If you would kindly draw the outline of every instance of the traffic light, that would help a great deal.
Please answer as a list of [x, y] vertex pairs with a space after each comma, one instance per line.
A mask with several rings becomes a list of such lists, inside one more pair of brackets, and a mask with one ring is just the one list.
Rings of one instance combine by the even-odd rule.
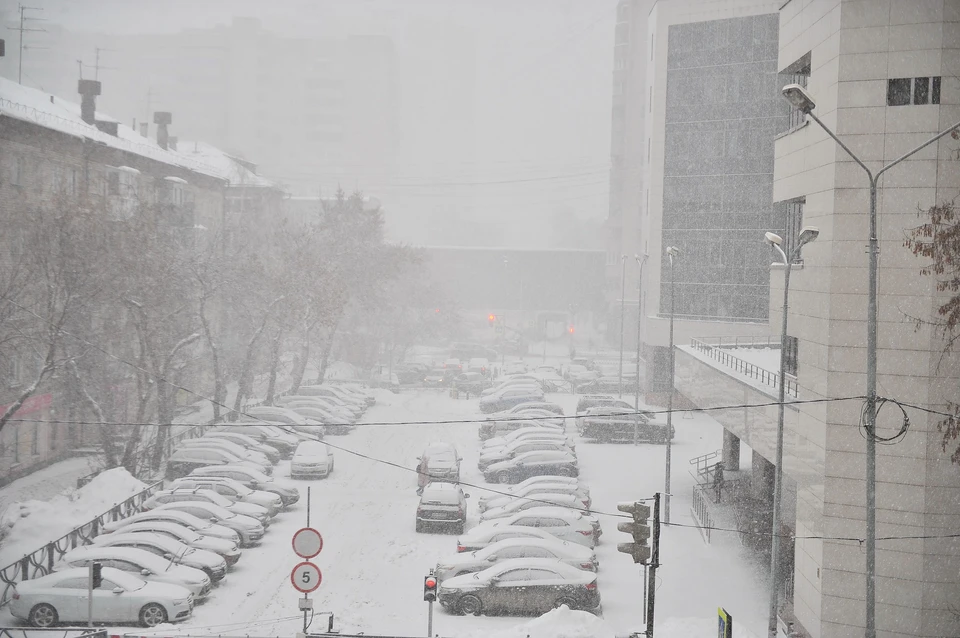
[[91, 570], [92, 588], [96, 589], [100, 587], [102, 583], [102, 564], [99, 562], [93, 562], [91, 566]]
[[570, 334], [574, 334], [575, 330], [573, 325], [570, 325], [568, 328], [568, 333]]
[[488, 315], [488, 322], [491, 327], [493, 326], [496, 320], [496, 315], [492, 313]]
[[617, 530], [633, 535], [633, 543], [618, 543], [617, 548], [619, 552], [630, 554], [635, 563], [647, 563], [651, 556], [651, 549], [649, 543], [651, 531], [648, 521], [651, 512], [650, 507], [639, 502], [621, 503], [616, 506], [619, 511], [630, 513], [633, 518], [633, 522], [618, 523]]
[[438, 583], [436, 577], [431, 574], [425, 577], [424, 582], [424, 601], [433, 603], [437, 598], [437, 589]]

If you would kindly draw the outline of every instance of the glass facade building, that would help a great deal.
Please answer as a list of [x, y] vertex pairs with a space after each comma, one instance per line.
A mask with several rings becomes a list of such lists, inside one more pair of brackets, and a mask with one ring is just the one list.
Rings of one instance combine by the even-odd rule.
[[[781, 79], [778, 74], [778, 14], [670, 25], [668, 36], [666, 129], [663, 192], [663, 245], [680, 247], [681, 257], [675, 266], [676, 316], [717, 321], [764, 321], [768, 320], [769, 267], [773, 259], [762, 233], [770, 230], [783, 234], [786, 226], [786, 205], [772, 203], [774, 139], [789, 127], [789, 106], [780, 95]], [[660, 311], [667, 314], [671, 306], [670, 265], [663, 255]]]

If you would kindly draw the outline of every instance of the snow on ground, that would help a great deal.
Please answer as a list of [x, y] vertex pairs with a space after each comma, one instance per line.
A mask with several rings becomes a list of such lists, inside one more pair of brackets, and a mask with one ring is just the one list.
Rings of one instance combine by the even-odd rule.
[[733, 348], [731, 349], [726, 349], [730, 354], [737, 357], [742, 360], [772, 372], [778, 372], [780, 363], [780, 348]]
[[147, 487], [123, 468], [115, 468], [101, 473], [82, 488], [68, 491], [47, 500], [31, 500], [14, 503], [6, 509], [0, 522], [2, 542], [0, 549], [0, 566], [5, 566], [91, 520], [95, 516], [106, 511]]
[[[476, 501], [488, 488], [476, 466], [480, 444], [476, 421], [481, 419], [476, 400], [455, 400], [441, 390], [418, 390], [399, 394], [377, 391], [378, 403], [363, 416], [366, 423], [407, 422], [411, 424], [358, 426], [351, 434], [326, 439], [335, 449], [335, 470], [327, 480], [293, 482], [304, 496], [294, 508], [277, 516], [260, 547], [245, 550], [242, 559], [190, 620], [154, 634], [158, 636], [255, 634], [270, 636], [291, 635], [302, 629], [302, 614], [297, 611], [298, 594], [290, 584], [290, 571], [298, 561], [289, 544], [293, 532], [306, 524], [306, 487], [311, 486], [311, 525], [322, 531], [324, 550], [315, 560], [323, 572], [323, 584], [312, 595], [316, 618], [310, 630], [319, 631], [326, 628], [325, 610], [335, 613], [335, 628], [345, 633], [421, 635], [426, 626], [427, 606], [422, 599], [423, 578], [443, 555], [455, 552], [456, 536], [414, 532], [417, 457], [429, 442], [441, 440], [455, 444], [463, 454], [462, 480], [470, 496], [468, 527], [477, 523]], [[581, 464], [581, 478], [590, 488], [605, 533], [597, 550], [600, 566], [598, 581], [603, 604], [602, 620], [561, 609], [536, 620], [511, 617], [459, 617], [435, 608], [434, 632], [442, 636], [610, 638], [642, 629], [642, 569], [615, 548], [629, 536], [616, 530], [618, 502], [649, 497], [664, 486], [664, 446], [593, 444], [580, 441], [577, 448]], [[663, 527], [656, 614], [657, 635], [676, 638], [715, 633], [717, 608], [722, 606], [735, 617], [738, 635], [762, 634], [767, 596], [763, 575], [754, 574], [743, 550], [729, 534], [714, 532], [712, 545], [706, 545], [695, 527]], [[693, 482], [688, 460], [721, 447], [721, 428], [705, 414], [675, 418], [677, 436], [672, 447], [672, 523], [693, 525], [690, 509]], [[571, 395], [548, 395], [572, 415], [577, 398]], [[281, 462], [274, 471], [277, 481], [289, 481], [289, 462]], [[150, 634], [142, 629], [124, 627], [110, 633]], [[429, 424], [433, 421], [460, 419], [468, 423]], [[0, 611], [0, 626], [10, 619], [6, 610]]]

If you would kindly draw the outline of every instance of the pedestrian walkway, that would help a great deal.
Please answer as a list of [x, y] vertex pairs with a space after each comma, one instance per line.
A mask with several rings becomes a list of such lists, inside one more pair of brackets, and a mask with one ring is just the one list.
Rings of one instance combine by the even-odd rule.
[[0, 520], [8, 506], [14, 503], [32, 500], [46, 501], [66, 491], [76, 488], [77, 479], [98, 470], [98, 456], [80, 456], [66, 459], [53, 464], [18, 479], [0, 489]]

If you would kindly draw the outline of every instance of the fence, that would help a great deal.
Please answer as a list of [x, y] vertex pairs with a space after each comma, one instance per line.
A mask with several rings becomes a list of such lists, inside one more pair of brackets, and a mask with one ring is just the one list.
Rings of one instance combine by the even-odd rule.
[[709, 545], [711, 538], [711, 532], [713, 524], [707, 497], [705, 496], [701, 485], [694, 484], [693, 489], [693, 494], [691, 510], [695, 520], [705, 540]]
[[95, 629], [76, 627], [38, 628], [16, 627], [0, 627], [0, 638], [108, 638], [108, 634], [106, 629]]
[[0, 608], [9, 602], [13, 587], [16, 583], [42, 576], [52, 572], [54, 563], [70, 550], [89, 543], [97, 536], [105, 523], [112, 522], [125, 518], [141, 511], [143, 503], [156, 491], [162, 488], [162, 480], [154, 483], [86, 523], [75, 528], [63, 536], [24, 556], [20, 559], [0, 570]]
[[[742, 337], [738, 338], [727, 338], [726, 345], [713, 345], [699, 339], [691, 339], [691, 347], [709, 356], [723, 365], [773, 388], [777, 388], [779, 384], [779, 374], [743, 360], [729, 353], [725, 348], [742, 347], [760, 347], [764, 344], [762, 338], [758, 343], [755, 338]], [[786, 375], [784, 388], [785, 394], [795, 397], [798, 397], [798, 386], [796, 378]], [[746, 342], [747, 338], [754, 341], [748, 346]], [[737, 345], [737, 339], [745, 340]], [[768, 344], [770, 338], [766, 338]]]

